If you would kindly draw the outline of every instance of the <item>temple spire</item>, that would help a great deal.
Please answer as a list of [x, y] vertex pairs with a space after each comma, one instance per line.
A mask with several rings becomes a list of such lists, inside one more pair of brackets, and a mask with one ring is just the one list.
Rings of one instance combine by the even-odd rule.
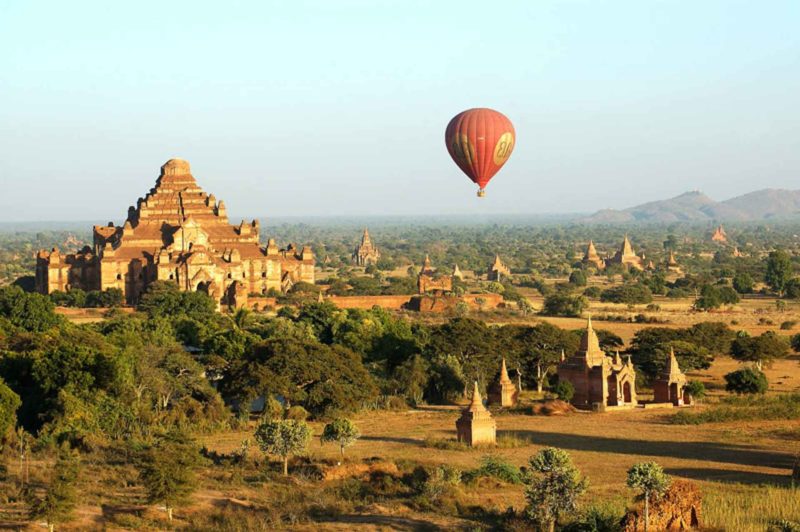
[[471, 401], [467, 409], [469, 411], [475, 412], [478, 411], [482, 412], [487, 411], [483, 403], [481, 395], [479, 389], [478, 382], [474, 380], [473, 392], [472, 396]]
[[506, 361], [504, 357], [501, 364], [500, 381], [502, 383], [510, 383], [511, 381], [507, 369]]

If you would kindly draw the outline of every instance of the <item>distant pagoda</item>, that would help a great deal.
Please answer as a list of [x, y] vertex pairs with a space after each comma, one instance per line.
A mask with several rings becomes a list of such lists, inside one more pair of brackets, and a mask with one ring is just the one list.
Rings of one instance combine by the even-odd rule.
[[377, 247], [373, 244], [367, 228], [365, 228], [362, 237], [361, 241], [354, 249], [352, 256], [352, 260], [356, 265], [361, 266], [376, 265], [380, 257], [380, 253]]
[[712, 235], [711, 238], [712, 241], [723, 244], [728, 242], [728, 238], [723, 226], [720, 224], [715, 230]]
[[511, 275], [510, 269], [505, 265], [497, 254], [492, 264], [489, 266], [487, 274], [488, 280], [500, 282], [503, 278]]
[[582, 262], [587, 265], [592, 266], [599, 270], [603, 270], [605, 267], [605, 262], [599, 255], [592, 240], [590, 240], [585, 253], [583, 257]]

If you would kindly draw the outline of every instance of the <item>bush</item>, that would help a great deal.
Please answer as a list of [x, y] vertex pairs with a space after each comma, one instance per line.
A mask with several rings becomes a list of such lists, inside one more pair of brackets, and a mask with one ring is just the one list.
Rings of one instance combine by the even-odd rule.
[[604, 302], [631, 304], [646, 304], [652, 302], [652, 292], [648, 286], [640, 284], [626, 284], [615, 287], [605, 290], [601, 293], [600, 300]]
[[795, 320], [789, 320], [782, 322], [780, 325], [780, 329], [783, 330], [790, 330], [794, 328], [797, 324], [798, 322]]
[[308, 419], [309, 413], [306, 409], [299, 405], [294, 405], [287, 409], [285, 413], [285, 419], [299, 421], [304, 421]]
[[744, 368], [725, 375], [726, 385], [726, 391], [738, 394], [764, 394], [767, 390], [768, 386], [768, 382], [764, 373], [754, 368]]
[[546, 297], [544, 301], [542, 312], [543, 315], [555, 316], [576, 317], [580, 316], [587, 304], [586, 298], [579, 296], [575, 297], [564, 294], [556, 293]]
[[573, 385], [568, 381], [559, 381], [553, 389], [553, 393], [561, 400], [567, 402], [571, 401], [574, 395], [575, 390]]
[[585, 273], [581, 270], [574, 270], [570, 275], [569, 279], [569, 283], [576, 286], [586, 286], [587, 282]]
[[686, 391], [696, 400], [702, 400], [706, 395], [706, 390], [705, 385], [701, 382], [696, 380], [692, 380], [687, 383], [686, 387]]
[[584, 297], [596, 299], [600, 297], [602, 291], [599, 287], [595, 286], [591, 286], [591, 287], [586, 288], [583, 293]]
[[481, 465], [476, 469], [465, 474], [465, 480], [471, 481], [483, 477], [493, 478], [511, 484], [521, 484], [523, 481], [523, 475], [520, 468], [508, 462], [501, 457], [493, 455], [487, 455], [481, 458]]

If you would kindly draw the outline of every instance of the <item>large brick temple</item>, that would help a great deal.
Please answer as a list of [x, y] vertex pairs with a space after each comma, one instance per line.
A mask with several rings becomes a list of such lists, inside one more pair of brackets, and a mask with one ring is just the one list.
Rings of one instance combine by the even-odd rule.
[[93, 247], [87, 246], [75, 254], [61, 254], [58, 249], [38, 251], [36, 269], [36, 290], [44, 294], [76, 288], [87, 290], [105, 290], [113, 287], [123, 290], [127, 304], [135, 304], [148, 285], [156, 280], [173, 282], [182, 290], [203, 290], [221, 304], [240, 306], [246, 303], [248, 294], [265, 294], [271, 289], [285, 291], [298, 281], [313, 283], [315, 262], [311, 248], [303, 247], [301, 251], [291, 244], [285, 249], [279, 249], [272, 238], [262, 247], [259, 236], [259, 222], [255, 220], [234, 225], [229, 223], [224, 203], [200, 188], [191, 173], [189, 162], [172, 158], [163, 165], [155, 186], [145, 197], [138, 200], [136, 207], [129, 207], [126, 222], [120, 227], [113, 224], [93, 226]]

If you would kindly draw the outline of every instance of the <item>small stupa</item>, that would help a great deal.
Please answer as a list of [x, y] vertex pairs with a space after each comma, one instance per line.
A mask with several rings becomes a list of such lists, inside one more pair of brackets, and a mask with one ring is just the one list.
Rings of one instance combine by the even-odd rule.
[[492, 445], [496, 443], [496, 422], [484, 405], [476, 381], [474, 385], [472, 400], [468, 407], [462, 411], [461, 417], [456, 422], [457, 438], [459, 442], [462, 442], [470, 446], [485, 445]]
[[463, 274], [460, 269], [457, 263], [454, 267], [452, 275], [453, 278], [457, 278], [461, 280], [463, 280]]
[[504, 407], [512, 407], [516, 405], [518, 397], [518, 392], [516, 387], [508, 374], [505, 358], [502, 361], [499, 379], [488, 388], [488, 404]]
[[687, 380], [685, 375], [681, 370], [674, 352], [674, 348], [670, 348], [670, 352], [668, 356], [667, 363], [663, 370], [659, 372], [656, 379], [653, 383], [654, 398], [654, 402], [659, 403], [671, 403], [675, 406], [691, 405], [693, 401], [690, 394], [686, 392]]

